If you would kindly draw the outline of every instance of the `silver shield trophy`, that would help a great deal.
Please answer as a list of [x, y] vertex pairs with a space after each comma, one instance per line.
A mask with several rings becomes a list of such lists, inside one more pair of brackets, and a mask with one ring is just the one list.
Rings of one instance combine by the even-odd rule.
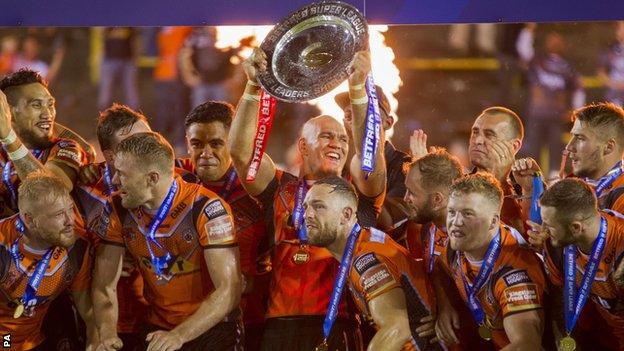
[[260, 46], [267, 56], [268, 66], [266, 71], [259, 74], [258, 81], [269, 94], [280, 100], [290, 102], [301, 102], [317, 98], [331, 91], [348, 78], [348, 66], [357, 51], [365, 50], [368, 46], [368, 26], [362, 14], [354, 6], [338, 1], [322, 1], [305, 6], [280, 21], [270, 32]]

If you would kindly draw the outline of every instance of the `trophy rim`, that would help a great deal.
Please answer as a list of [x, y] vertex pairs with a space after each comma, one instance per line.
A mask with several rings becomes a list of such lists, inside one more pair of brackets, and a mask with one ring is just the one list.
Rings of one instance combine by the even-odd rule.
[[[271, 30], [259, 47], [266, 53], [269, 68], [258, 75], [258, 81], [263, 89], [269, 94], [279, 100], [287, 102], [303, 102], [321, 97], [334, 89], [348, 78], [347, 68], [354, 54], [358, 51], [365, 50], [368, 46], [368, 40], [369, 36], [368, 25], [364, 16], [356, 7], [343, 1], [325, 0], [312, 3], [300, 8], [281, 19]], [[322, 76], [318, 84], [305, 89], [289, 86], [282, 81], [275, 71], [274, 59], [275, 53], [289, 43], [291, 38], [285, 37], [297, 26], [306, 21], [314, 22], [314, 18], [322, 17], [319, 23], [331, 23], [347, 30], [349, 37], [353, 39], [353, 52], [343, 56], [343, 60], [338, 61], [337, 72], [331, 75], [329, 82], [323, 82]], [[340, 13], [316, 13], [308, 15], [312, 10], [329, 9], [324, 6], [335, 6], [334, 9], [341, 9]], [[309, 29], [314, 29], [314, 25], [307, 27], [298, 32]], [[306, 13], [302, 19], [302, 13]]]

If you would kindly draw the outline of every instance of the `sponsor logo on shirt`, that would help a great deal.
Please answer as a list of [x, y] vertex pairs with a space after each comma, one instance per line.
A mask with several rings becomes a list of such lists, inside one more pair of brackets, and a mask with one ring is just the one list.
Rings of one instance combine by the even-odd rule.
[[531, 279], [530, 279], [526, 270], [518, 270], [516, 271], [512, 271], [503, 276], [504, 281], [508, 287], [513, 285], [531, 283]]
[[223, 216], [227, 216], [227, 212], [220, 200], [213, 200], [204, 207], [204, 212], [206, 216], [207, 216], [209, 221], [217, 218]]
[[504, 296], [507, 303], [507, 309], [511, 312], [537, 308], [541, 307], [536, 285], [534, 284], [521, 284], [506, 288], [504, 291]]

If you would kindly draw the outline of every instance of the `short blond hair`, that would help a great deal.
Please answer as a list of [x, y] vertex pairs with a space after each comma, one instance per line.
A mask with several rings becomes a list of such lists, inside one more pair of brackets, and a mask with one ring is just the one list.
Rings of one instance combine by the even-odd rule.
[[59, 178], [48, 171], [41, 170], [29, 174], [21, 183], [18, 189], [18, 206], [20, 211], [29, 212], [37, 208], [34, 205], [39, 205], [43, 206], [61, 197], [70, 197], [69, 191], [64, 184]]
[[154, 166], [163, 171], [173, 173], [174, 165], [174, 153], [173, 149], [166, 139], [156, 132], [145, 132], [132, 135], [120, 142], [115, 149], [115, 154], [125, 153], [133, 156], [136, 160], [141, 162], [141, 166], [147, 167]]
[[456, 193], [465, 194], [469, 194], [476, 193], [481, 195], [492, 202], [496, 207], [500, 209], [503, 201], [503, 192], [499, 182], [492, 174], [485, 172], [476, 172], [478, 173], [463, 176], [454, 181], [451, 187], [451, 195]]

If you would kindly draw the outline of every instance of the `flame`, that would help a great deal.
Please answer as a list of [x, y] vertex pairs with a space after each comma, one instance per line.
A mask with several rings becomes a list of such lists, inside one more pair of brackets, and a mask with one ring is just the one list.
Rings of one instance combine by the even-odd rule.
[[[399, 90], [402, 83], [398, 69], [394, 63], [395, 55], [391, 47], [385, 45], [385, 38], [383, 34], [388, 30], [388, 26], [382, 25], [371, 25], [369, 28], [369, 41], [372, 59], [372, 70], [375, 83], [382, 87], [388, 98], [391, 106], [392, 111], [396, 116], [396, 111], [398, 107], [398, 101], [394, 96]], [[220, 48], [235, 47], [240, 46], [240, 40], [245, 38], [256, 37], [251, 43], [257, 47], [274, 26], [218, 26], [216, 47]], [[325, 114], [333, 116], [341, 120], [343, 117], [343, 113], [340, 107], [334, 102], [334, 96], [340, 92], [344, 92], [348, 90], [348, 84], [346, 81], [329, 93], [308, 103], [317, 107]], [[246, 57], [251, 54], [251, 48], [245, 48], [238, 54], [242, 57]], [[390, 130], [388, 134], [388, 137], [392, 135]]]

